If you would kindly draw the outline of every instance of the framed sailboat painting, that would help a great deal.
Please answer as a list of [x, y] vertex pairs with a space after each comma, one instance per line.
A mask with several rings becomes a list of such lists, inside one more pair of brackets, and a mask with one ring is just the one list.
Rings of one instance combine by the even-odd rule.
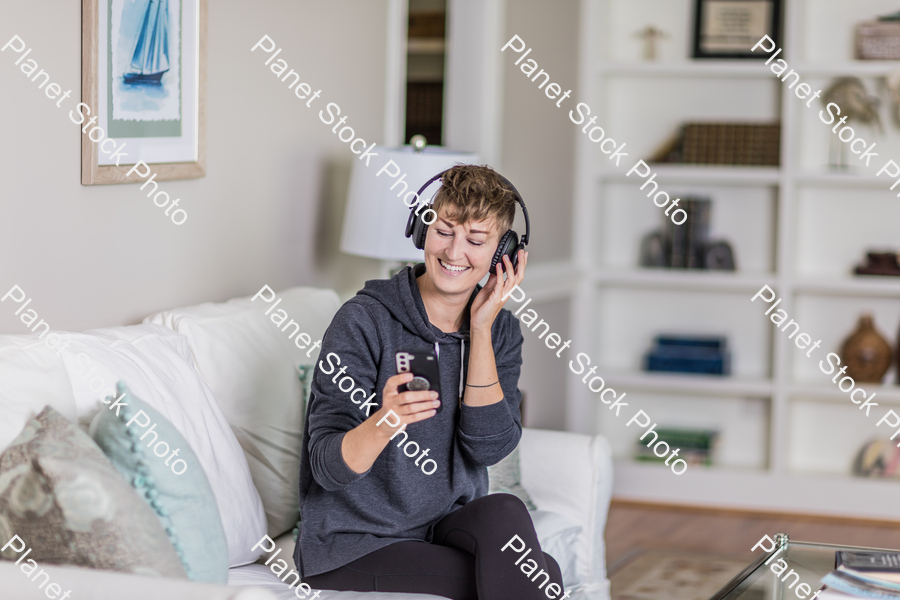
[[157, 180], [199, 178], [205, 175], [205, 125], [206, 29], [207, 0], [83, 0], [82, 101], [81, 113], [85, 123], [96, 117], [95, 123], [82, 129], [82, 185], [134, 182], [141, 180], [139, 172], [127, 174], [139, 160], [150, 166]]

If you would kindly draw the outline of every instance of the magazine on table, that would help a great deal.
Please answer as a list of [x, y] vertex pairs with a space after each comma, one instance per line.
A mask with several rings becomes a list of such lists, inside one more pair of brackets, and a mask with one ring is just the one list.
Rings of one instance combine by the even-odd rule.
[[851, 597], [889, 600], [900, 599], [900, 552], [852, 551], [836, 551], [835, 556], [835, 570], [827, 575], [821, 580], [827, 587], [818, 597], [822, 599]]

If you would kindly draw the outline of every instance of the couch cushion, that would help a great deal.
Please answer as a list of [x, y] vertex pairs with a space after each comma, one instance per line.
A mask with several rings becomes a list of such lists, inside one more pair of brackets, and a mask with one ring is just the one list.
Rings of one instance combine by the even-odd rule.
[[112, 397], [108, 398], [109, 408], [98, 412], [90, 427], [91, 436], [116, 468], [155, 512], [182, 560], [189, 578], [195, 581], [227, 584], [228, 556], [226, 539], [214, 494], [196, 456], [187, 441], [161, 414], [130, 392], [123, 381], [117, 385], [117, 400], [128, 405], [124, 408], [112, 408], [116, 403]]
[[28, 422], [48, 405], [73, 422], [77, 420], [77, 412], [69, 378], [61, 357], [45, 343], [47, 336], [42, 339], [34, 335], [2, 335], [0, 339], [0, 422], [0, 453], [20, 433]]
[[[573, 523], [558, 513], [537, 510], [529, 512], [534, 524], [543, 551], [554, 557], [561, 569], [566, 590], [571, 589], [578, 585], [579, 581], [576, 568], [575, 543], [582, 530], [581, 526]], [[286, 534], [274, 540], [276, 545], [270, 552], [260, 557], [257, 564], [229, 570], [229, 585], [247, 586], [253, 585], [266, 587], [283, 599], [294, 597], [286, 584], [281, 582], [271, 569], [262, 563], [277, 552], [282, 556], [292, 556], [296, 543], [291, 534]], [[324, 600], [333, 599], [356, 600], [398, 597], [394, 595], [371, 593], [323, 591], [320, 597]], [[439, 596], [416, 594], [402, 594], [403, 599], [431, 599]]]
[[93, 416], [102, 408], [101, 399], [115, 394], [115, 383], [125, 380], [133, 392], [167, 419], [189, 443], [205, 473], [215, 496], [227, 540], [230, 567], [250, 563], [257, 557], [250, 549], [266, 533], [265, 519], [259, 495], [253, 485], [244, 455], [210, 390], [192, 363], [188, 339], [166, 328], [149, 324], [89, 331], [83, 334], [61, 333], [65, 347], [62, 354], [70, 378], [79, 415]]
[[[279, 579], [267, 566], [256, 564], [229, 569], [229, 586], [253, 586], [267, 590], [280, 600], [305, 600], [314, 596], [304, 596], [302, 590], [299, 596], [294, 593], [295, 587], [290, 587]], [[444, 597], [427, 594], [401, 594], [382, 592], [356, 592], [323, 590], [319, 594], [316, 600], [439, 600]]]
[[[148, 317], [145, 322], [166, 325], [189, 338], [195, 364], [212, 390], [243, 449], [255, 484], [261, 496], [268, 523], [268, 534], [273, 538], [295, 527], [299, 514], [298, 490], [301, 443], [304, 417], [302, 388], [296, 366], [315, 364], [319, 350], [312, 345], [321, 338], [341, 303], [334, 291], [309, 288], [294, 288], [277, 294], [265, 291], [254, 301], [251, 296], [217, 304], [210, 303], [167, 311]], [[303, 333], [307, 337], [297, 343]]]
[[0, 457], [0, 536], [4, 544], [16, 534], [22, 542], [8, 547], [2, 558], [17, 559], [30, 547], [26, 560], [38, 563], [67, 564], [159, 576], [185, 578], [185, 571], [156, 516], [121, 477], [92, 440], [75, 425], [48, 406], [30, 422]]
[[584, 527], [573, 547], [577, 556], [576, 567], [584, 589], [598, 598], [608, 598], [608, 582], [606, 578], [603, 532], [612, 489], [613, 467], [609, 445], [602, 436], [590, 436], [566, 432], [548, 431], [526, 428], [519, 446], [522, 472], [522, 483], [541, 510], [551, 510]]
[[543, 510], [529, 511], [535, 527], [542, 551], [552, 556], [557, 562], [561, 570], [564, 585], [566, 589], [572, 589], [581, 583], [577, 570], [576, 553], [578, 539], [584, 527], [575, 523], [558, 513]]

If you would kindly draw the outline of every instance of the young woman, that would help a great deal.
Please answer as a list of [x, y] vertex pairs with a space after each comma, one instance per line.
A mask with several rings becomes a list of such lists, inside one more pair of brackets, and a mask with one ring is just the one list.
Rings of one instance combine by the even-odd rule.
[[[504, 295], [523, 280], [528, 253], [519, 250], [516, 269], [506, 255], [481, 290], [477, 284], [488, 272], [500, 238], [512, 226], [517, 196], [497, 173], [486, 167], [460, 165], [445, 171], [433, 208], [438, 218], [427, 229], [424, 246], [425, 262], [404, 269], [390, 280], [372, 280], [340, 309], [325, 334], [312, 385], [303, 441], [300, 481], [301, 529], [294, 558], [303, 580], [315, 589], [428, 593], [458, 600], [536, 599], [564, 597], [545, 593], [562, 587], [560, 569], [552, 557], [542, 553], [526, 507], [515, 495], [488, 495], [487, 466], [497, 463], [516, 447], [521, 435], [519, 378], [523, 340], [518, 321], [504, 306]], [[397, 391], [414, 377], [409, 373], [395, 374], [395, 352], [425, 347], [435, 349], [440, 372], [440, 391]], [[518, 555], [501, 549], [516, 536], [532, 549], [528, 561], [515, 565]], [[350, 387], [372, 391], [351, 397]]]

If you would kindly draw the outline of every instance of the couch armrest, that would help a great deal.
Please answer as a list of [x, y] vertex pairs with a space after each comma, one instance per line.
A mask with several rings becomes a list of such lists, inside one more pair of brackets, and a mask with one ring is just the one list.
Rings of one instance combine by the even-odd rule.
[[609, 586], [606, 577], [604, 531], [612, 490], [613, 470], [610, 446], [604, 437], [525, 428], [520, 445], [520, 461], [523, 487], [528, 491], [539, 509], [557, 512], [584, 527], [578, 541], [577, 566], [581, 581], [593, 589], [605, 589]]
[[[0, 579], [3, 583], [3, 597], [19, 600], [47, 600], [46, 589], [51, 584], [58, 584], [61, 590], [57, 598], [69, 590], [71, 600], [120, 600], [124, 598], [137, 600], [276, 600], [276, 596], [266, 590], [258, 588], [239, 588], [174, 579], [153, 578], [117, 572], [56, 565], [39, 565], [36, 571], [38, 581], [33, 581], [12, 561], [0, 560]], [[49, 584], [40, 573], [41, 569], [49, 575]]]

